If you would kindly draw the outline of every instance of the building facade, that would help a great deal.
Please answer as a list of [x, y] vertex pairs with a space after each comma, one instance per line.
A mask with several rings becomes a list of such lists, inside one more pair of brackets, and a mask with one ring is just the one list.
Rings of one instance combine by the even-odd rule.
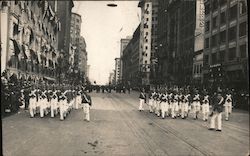
[[115, 84], [120, 84], [121, 83], [120, 80], [120, 67], [121, 63], [120, 62], [120, 58], [115, 58]]
[[221, 1], [213, 0], [205, 0], [205, 36], [204, 41], [205, 45], [204, 50], [204, 80], [206, 83], [219, 85], [217, 84], [225, 85], [225, 87], [246, 88], [248, 87], [249, 80], [248, 63], [248, 23], [247, 2], [244, 0], [219, 0]]
[[139, 65], [139, 50], [140, 32], [140, 24], [135, 31], [132, 38], [126, 47], [123, 51], [123, 55], [121, 59], [123, 62], [123, 82], [128, 85], [137, 86], [140, 84], [141, 84], [140, 72], [138, 71], [140, 70]]
[[196, 60], [197, 65], [202, 63], [202, 58], [200, 53], [203, 46], [198, 43], [198, 37], [201, 42], [202, 34], [202, 30], [196, 24], [200, 24], [200, 20], [201, 12], [197, 10], [197, 5], [200, 10], [198, 3], [202, 4], [202, 1], [167, 1], [159, 0], [159, 17], [162, 17], [158, 21], [159, 28], [158, 31], [158, 39], [157, 54], [159, 58], [158, 67], [158, 74], [160, 83], [187, 85], [193, 83], [193, 70], [194, 58], [198, 60]]
[[[120, 58], [124, 57], [123, 56], [123, 52], [126, 47], [131, 39], [131, 37], [127, 36], [129, 37], [120, 40]], [[121, 63], [120, 68], [120, 81], [123, 82], [123, 61], [121, 58], [120, 63]]]
[[46, 1], [2, 1], [1, 4], [1, 64], [1, 73], [6, 69], [12, 76], [13, 74], [19, 79], [23, 79], [35, 81], [42, 80], [55, 81], [57, 77], [57, 71], [59, 53], [58, 46], [58, 35], [60, 31], [60, 23], [59, 18], [56, 14], [57, 5], [57, 1], [50, 2]]
[[86, 44], [85, 40], [81, 35], [79, 42], [80, 46], [79, 53], [78, 68], [80, 72], [81, 74], [82, 72], [83, 77], [86, 78], [87, 74], [87, 59], [88, 61], [87, 57]]
[[140, 0], [140, 1], [138, 5], [141, 9], [141, 17], [140, 32], [139, 61], [140, 69], [142, 80], [141, 84], [145, 85], [149, 85], [150, 83], [150, 74], [152, 67], [152, 62], [154, 61], [155, 57], [155, 53], [157, 42], [157, 20], [158, 4], [158, 0]]

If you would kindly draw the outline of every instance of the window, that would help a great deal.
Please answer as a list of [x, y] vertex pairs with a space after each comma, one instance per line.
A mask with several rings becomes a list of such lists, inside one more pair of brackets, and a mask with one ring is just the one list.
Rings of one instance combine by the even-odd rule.
[[206, 3], [205, 6], [205, 13], [206, 15], [210, 13], [210, 3]]
[[212, 23], [213, 21], [213, 29], [217, 28], [218, 24], [218, 20], [217, 15], [215, 18], [214, 16]]
[[145, 41], [147, 44], [148, 40], [148, 39], [146, 39]]
[[147, 7], [149, 7], [149, 4], [147, 4]]
[[229, 51], [228, 58], [229, 60], [233, 60], [236, 56], [236, 47], [232, 48], [230, 48]]
[[246, 53], [247, 49], [246, 48], [246, 44], [242, 45], [240, 47], [240, 54], [241, 58], [245, 58], [246, 57]]
[[217, 59], [221, 62], [224, 62], [225, 60], [225, 50], [223, 50], [219, 52], [219, 59]]
[[146, 21], [150, 20], [148, 19], [150, 18], [146, 18]]
[[216, 64], [217, 62], [217, 53], [212, 53], [212, 64]]
[[209, 57], [208, 55], [204, 55], [204, 64], [207, 65], [208, 65]]
[[146, 45], [145, 47], [146, 51], [148, 48]]
[[213, 47], [217, 46], [218, 42], [217, 41], [217, 34], [216, 34], [212, 36], [211, 46]]
[[220, 33], [220, 43], [225, 43], [226, 41], [226, 30], [225, 30], [221, 32]]
[[145, 61], [145, 64], [147, 64], [147, 61]]
[[205, 48], [209, 48], [209, 38], [206, 38], [205, 41]]
[[146, 35], [148, 35], [148, 32], [146, 32]]
[[226, 22], [226, 12], [222, 12], [220, 15], [220, 24], [225, 24]]
[[205, 30], [205, 32], [208, 32], [210, 28], [210, 21], [206, 21]]
[[246, 22], [242, 22], [244, 23], [240, 23], [239, 28], [239, 36], [241, 37], [246, 35]]
[[229, 9], [229, 19], [232, 20], [236, 18], [237, 16], [237, 6], [238, 8], [237, 4], [235, 5]]
[[242, 1], [239, 1], [239, 11], [240, 15], [243, 14], [247, 13], [246, 12], [246, 4], [244, 0], [240, 0]]
[[229, 40], [230, 41], [231, 41], [235, 39], [236, 39], [236, 26], [235, 26], [231, 28], [230, 28], [228, 32], [229, 34], [228, 33], [229, 37], [228, 36]]

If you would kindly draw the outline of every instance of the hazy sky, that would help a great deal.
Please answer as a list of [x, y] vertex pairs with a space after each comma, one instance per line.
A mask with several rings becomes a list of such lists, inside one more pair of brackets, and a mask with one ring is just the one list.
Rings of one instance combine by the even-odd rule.
[[85, 38], [87, 46], [88, 58], [88, 63], [90, 66], [90, 80], [95, 81], [99, 84], [104, 84], [108, 82], [109, 73], [115, 68], [115, 63], [114, 59], [120, 56], [120, 39], [128, 36], [132, 36], [133, 33], [136, 29], [139, 24], [140, 10], [137, 6], [139, 1], [124, 1], [114, 2], [119, 6], [115, 7], [108, 7], [107, 5], [110, 1], [97, 1], [99, 2], [91, 1], [74, 1], [74, 5], [73, 12], [80, 14], [82, 18], [81, 35]]

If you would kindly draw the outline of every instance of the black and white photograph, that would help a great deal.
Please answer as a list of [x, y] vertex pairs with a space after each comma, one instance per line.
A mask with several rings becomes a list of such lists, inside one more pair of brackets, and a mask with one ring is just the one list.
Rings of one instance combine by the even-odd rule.
[[25, 0], [0, 0], [1, 83], [1, 156], [246, 156], [250, 156], [249, 133], [249, 64], [248, 41], [248, 0], [243, 0]]

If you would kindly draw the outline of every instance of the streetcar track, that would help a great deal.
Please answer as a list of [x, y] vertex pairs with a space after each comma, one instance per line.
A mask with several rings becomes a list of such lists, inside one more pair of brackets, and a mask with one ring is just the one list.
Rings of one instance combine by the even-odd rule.
[[[137, 131], [136, 133], [136, 129], [132, 127], [134, 126], [130, 124], [132, 123], [128, 123], [129, 120], [124, 120], [124, 122], [129, 128], [130, 126], [130, 130], [133, 134], [135, 136], [138, 138], [139, 138], [144, 142], [143, 146], [146, 152], [150, 155], [152, 154], [155, 155], [149, 144], [145, 141], [145, 138], [141, 137]], [[124, 117], [122, 118], [128, 118], [123, 114], [122, 113], [118, 108], [117, 111], [119, 112], [120, 116]], [[110, 102], [114, 108], [117, 108], [113, 101], [110, 99], [109, 100]], [[144, 146], [146, 145], [147, 147]]]
[[[225, 133], [227, 136], [239, 142], [240, 143], [244, 144], [246, 143], [240, 140], [236, 137], [229, 135]], [[189, 120], [185, 120], [187, 121], [188, 121], [188, 122], [200, 127], [205, 128], [203, 127], [208, 128], [205, 126], [201, 125], [197, 123], [195, 123]], [[134, 108], [137, 109], [136, 107], [127, 101], [123, 99], [123, 101], [127, 103]], [[224, 126], [230, 129], [230, 128], [232, 129], [236, 129], [237, 131], [237, 128], [235, 127], [232, 128], [229, 126], [230, 127], [226, 126]], [[246, 133], [243, 128], [242, 130], [241, 128], [241, 132], [242, 132]], [[148, 118], [148, 115], [147, 117], [145, 113], [142, 114]], [[175, 130], [170, 127], [167, 128], [171, 128], [173, 130]], [[180, 132], [179, 135], [181, 135]], [[151, 120], [153, 121], [152, 118]], [[159, 125], [158, 127], [160, 128]]]
[[[211, 151], [207, 151], [204, 149], [202, 149], [196, 145], [192, 143], [188, 142], [188, 138], [187, 138], [174, 130], [174, 129], [168, 126], [168, 129], [159, 125], [158, 123], [151, 119], [147, 116], [144, 114], [146, 113], [141, 113], [145, 116], [152, 122], [159, 128], [162, 130], [164, 129], [164, 133], [168, 132], [175, 136], [177, 138], [178, 138], [190, 146], [198, 151], [204, 155], [214, 155], [216, 154]], [[136, 107], [127, 101], [123, 99], [121, 99], [121, 100], [129, 105], [134, 108], [137, 109]], [[119, 96], [115, 95], [113, 95], [117, 98]]]

